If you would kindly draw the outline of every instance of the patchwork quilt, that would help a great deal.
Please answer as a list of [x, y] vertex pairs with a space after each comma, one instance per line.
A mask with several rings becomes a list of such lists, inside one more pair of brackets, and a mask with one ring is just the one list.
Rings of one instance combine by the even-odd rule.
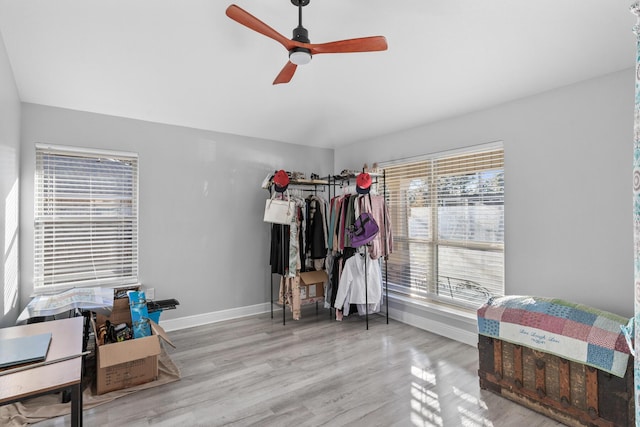
[[563, 300], [529, 296], [506, 296], [493, 298], [477, 310], [479, 334], [499, 339], [549, 353], [605, 371], [620, 377], [624, 377], [630, 352], [625, 338], [620, 326], [626, 325], [628, 320], [620, 316], [583, 305], [571, 303]]

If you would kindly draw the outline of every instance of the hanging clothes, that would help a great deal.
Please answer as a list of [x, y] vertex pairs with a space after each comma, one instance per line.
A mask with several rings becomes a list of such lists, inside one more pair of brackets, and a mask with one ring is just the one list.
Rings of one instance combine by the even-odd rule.
[[341, 197], [334, 197], [331, 202], [331, 211], [330, 215], [331, 217], [329, 233], [331, 237], [329, 246], [330, 250], [336, 253], [339, 251], [339, 231], [341, 222], [340, 221], [340, 215], [343, 198]]
[[326, 218], [327, 212], [326, 201], [315, 195], [303, 198], [293, 190], [289, 190], [288, 195], [293, 204], [295, 211], [290, 224], [285, 225], [277, 224], [272, 224], [271, 230], [270, 257], [271, 272], [281, 275], [278, 299], [279, 303], [290, 306], [294, 321], [301, 318], [300, 272], [323, 269], [327, 252], [327, 235], [328, 231]]
[[301, 252], [300, 248], [304, 248], [305, 242], [304, 236], [305, 232], [305, 217], [304, 210], [305, 204], [304, 200], [298, 197], [290, 196], [295, 212], [289, 225], [273, 224], [271, 228], [270, 253], [270, 257], [271, 273], [275, 273], [292, 277], [300, 270], [304, 259], [304, 253]]
[[[297, 194], [289, 190], [297, 210], [290, 225], [273, 224], [271, 232], [271, 249], [270, 260], [272, 273], [282, 274], [280, 299], [284, 304], [290, 306], [295, 319], [300, 319], [300, 272], [316, 270], [325, 270], [328, 274], [328, 279], [325, 285], [325, 307], [332, 307], [347, 315], [356, 307], [360, 314], [379, 312], [382, 290], [382, 280], [378, 258], [391, 254], [393, 247], [393, 241], [390, 217], [383, 195], [346, 193], [326, 200], [315, 194], [303, 197], [300, 190]], [[361, 212], [370, 212], [380, 229], [373, 241], [359, 249], [352, 247], [349, 231]], [[370, 302], [366, 307], [365, 298]], [[365, 269], [365, 255], [367, 260]]]
[[328, 258], [327, 266], [328, 277], [329, 275], [327, 290], [327, 294], [326, 298], [327, 302], [325, 305], [326, 308], [334, 308], [341, 309], [335, 305], [335, 301], [343, 268], [346, 261], [357, 253], [355, 248], [347, 248], [342, 252], [336, 252], [335, 254], [331, 254]]
[[393, 252], [393, 238], [389, 212], [383, 197], [378, 195], [373, 196], [369, 194], [358, 198], [358, 208], [356, 214], [357, 217], [360, 213], [366, 212], [371, 214], [379, 227], [378, 233], [369, 245], [369, 253], [372, 259], [377, 259], [381, 256], [385, 256]]
[[381, 273], [379, 262], [370, 259], [366, 253], [354, 255], [345, 262], [339, 282], [334, 304], [336, 309], [340, 309], [345, 316], [349, 316], [350, 304], [356, 304], [361, 315], [379, 312], [382, 295], [382, 286]]
[[353, 224], [355, 220], [353, 216], [354, 215], [353, 204], [353, 198], [354, 196], [348, 195], [343, 196], [343, 200], [341, 204], [340, 213], [339, 212], [340, 217], [338, 233], [338, 250], [343, 251], [345, 247], [350, 247], [346, 230], [348, 230], [349, 225]]
[[315, 195], [309, 195], [303, 202], [302, 208], [305, 213], [305, 220], [303, 221], [304, 239], [304, 244], [301, 251], [302, 265], [301, 271], [314, 271], [324, 269], [325, 260], [327, 253], [327, 221], [326, 217], [327, 213], [326, 202], [325, 200]]
[[271, 273], [276, 273], [284, 276], [289, 266], [289, 247], [290, 225], [272, 224], [271, 231], [270, 259]]
[[310, 259], [325, 259], [327, 252], [327, 229], [325, 217], [326, 215], [325, 201], [315, 196], [309, 196], [306, 200], [307, 211], [308, 215], [307, 220], [307, 253]]
[[[391, 254], [393, 247], [393, 241], [390, 216], [383, 196], [372, 194], [361, 194], [345, 193], [334, 197], [329, 201], [328, 244], [330, 251], [327, 264], [330, 265], [326, 306], [336, 308], [336, 319], [340, 320], [356, 307], [360, 315], [379, 312], [382, 293], [382, 279], [379, 258]], [[365, 212], [370, 213], [380, 229], [373, 241], [358, 249], [352, 247], [349, 231], [360, 214]], [[367, 272], [364, 271], [365, 255], [367, 260]]]
[[283, 306], [283, 310], [286, 305], [290, 306], [293, 320], [299, 320], [301, 315], [300, 282], [300, 276], [297, 275], [293, 277], [282, 277], [280, 281], [279, 298], [279, 303]]
[[294, 215], [294, 220], [289, 227], [290, 232], [289, 235], [289, 257], [288, 270], [286, 273], [286, 277], [295, 277], [299, 273], [301, 266], [301, 259], [300, 255], [298, 234], [300, 225], [299, 215]]

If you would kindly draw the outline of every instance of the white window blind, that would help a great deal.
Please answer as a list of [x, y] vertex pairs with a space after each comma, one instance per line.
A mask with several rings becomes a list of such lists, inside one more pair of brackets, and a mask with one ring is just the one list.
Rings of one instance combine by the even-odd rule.
[[138, 282], [138, 160], [135, 154], [86, 151], [73, 148], [36, 146], [34, 274], [34, 289], [124, 284]]
[[491, 146], [429, 156], [385, 164], [385, 193], [393, 227], [394, 249], [387, 262], [387, 274], [389, 290], [414, 298], [431, 300], [468, 308], [478, 307], [490, 296], [504, 294], [504, 154], [501, 146]]

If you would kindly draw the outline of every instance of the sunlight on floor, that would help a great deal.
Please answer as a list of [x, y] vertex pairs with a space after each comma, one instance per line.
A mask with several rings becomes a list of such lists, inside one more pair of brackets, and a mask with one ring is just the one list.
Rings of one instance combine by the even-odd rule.
[[[480, 398], [465, 391], [458, 387], [451, 385], [451, 380], [438, 381], [436, 373], [428, 369], [411, 366], [411, 372], [414, 379], [411, 384], [411, 425], [423, 427], [447, 427], [455, 417], [455, 426], [472, 427], [494, 427], [493, 422], [482, 415], [482, 413], [489, 410], [485, 402]], [[451, 395], [455, 396], [456, 407], [442, 408], [439, 393], [443, 393], [447, 396]], [[445, 402], [451, 398], [444, 398]]]
[[[458, 406], [458, 410], [461, 420], [461, 425], [467, 427], [475, 427], [479, 426], [488, 427], [493, 427], [493, 422], [484, 418], [479, 414], [467, 408], [472, 407], [476, 407], [485, 410], [489, 410], [485, 402], [470, 394], [465, 392], [457, 387], [453, 387], [454, 396], [462, 403]], [[463, 403], [467, 404], [464, 406], [461, 404]]]
[[411, 423], [413, 426], [432, 427], [444, 427], [441, 415], [441, 410], [438, 396], [432, 389], [436, 384], [436, 379], [435, 374], [424, 369], [413, 366], [411, 368], [412, 375], [416, 378], [411, 384]]

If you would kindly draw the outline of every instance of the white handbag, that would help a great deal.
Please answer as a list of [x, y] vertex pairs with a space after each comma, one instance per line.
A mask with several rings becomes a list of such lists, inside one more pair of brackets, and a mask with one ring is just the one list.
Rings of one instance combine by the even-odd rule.
[[288, 225], [292, 222], [295, 209], [294, 203], [291, 200], [287, 190], [286, 200], [282, 199], [274, 199], [275, 195], [265, 201], [264, 222], [274, 223]]

